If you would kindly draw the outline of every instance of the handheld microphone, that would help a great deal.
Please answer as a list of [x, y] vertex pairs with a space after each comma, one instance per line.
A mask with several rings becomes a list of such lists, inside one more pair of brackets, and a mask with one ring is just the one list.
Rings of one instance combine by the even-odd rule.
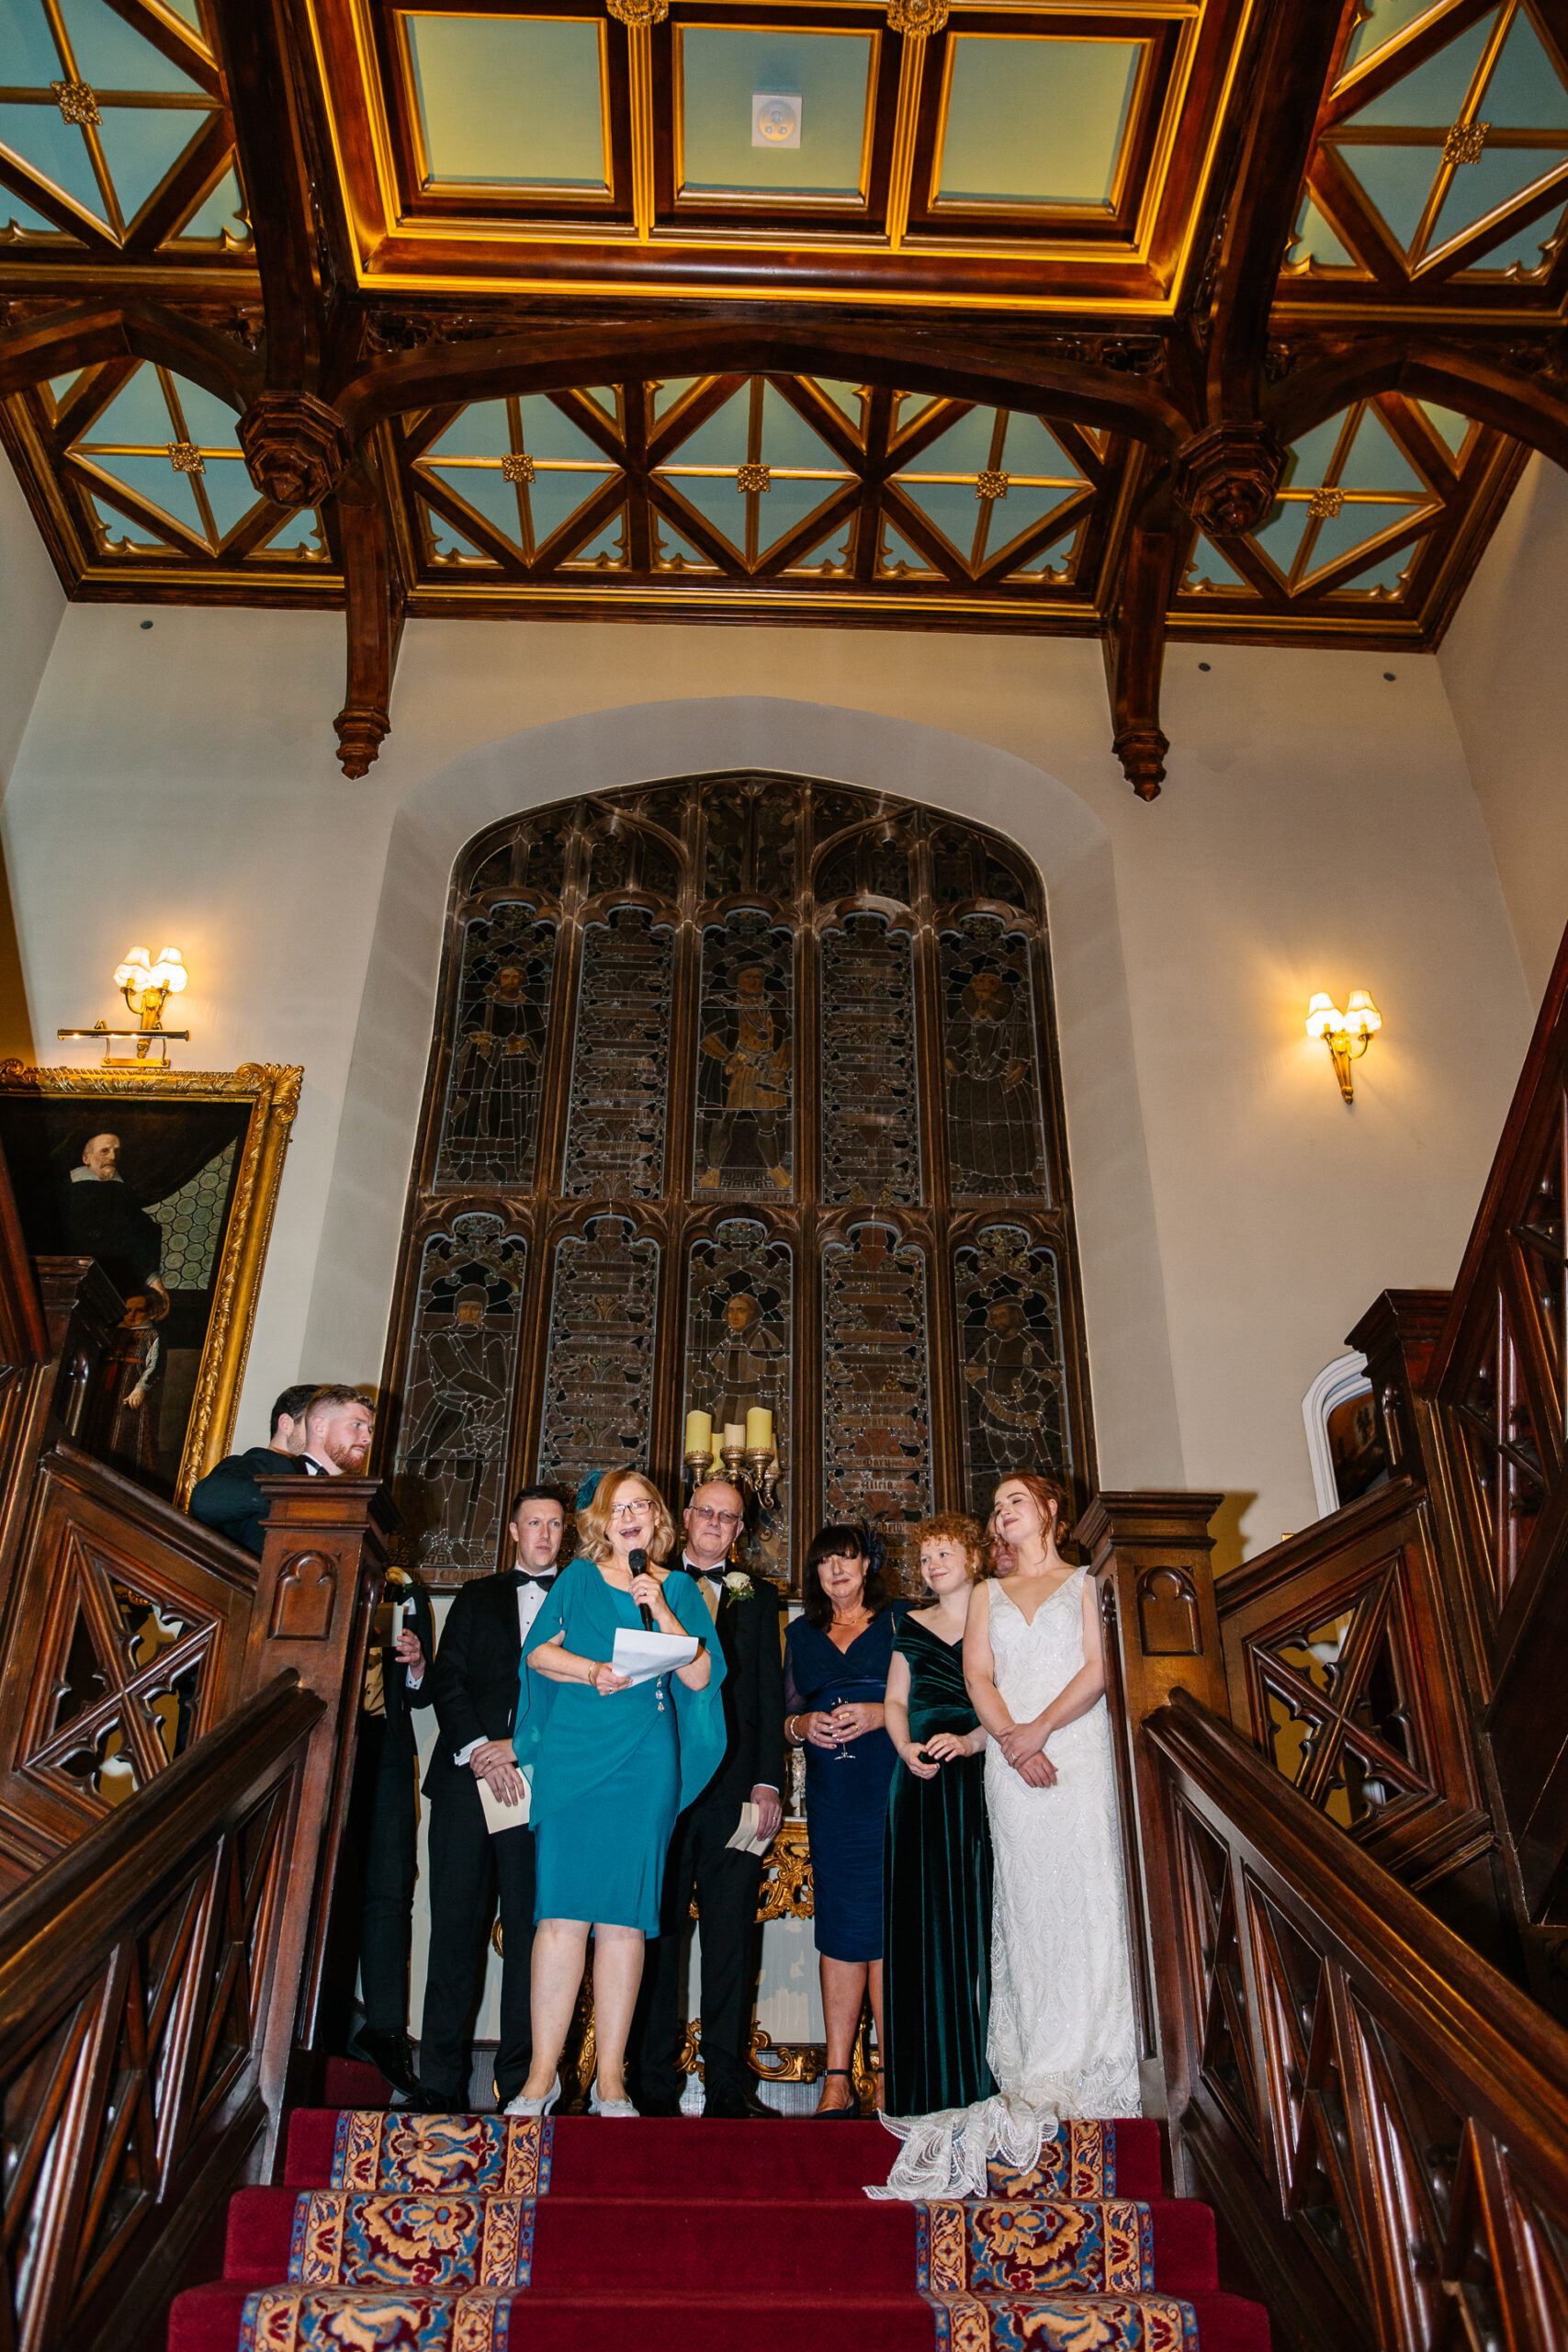
[[[634, 1577], [645, 1572], [648, 1566], [648, 1556], [646, 1551], [639, 1548], [629, 1551], [627, 1557], [628, 1566]], [[643, 1628], [649, 1631], [656, 1630], [656, 1623], [651, 1610], [647, 1603], [638, 1603]]]

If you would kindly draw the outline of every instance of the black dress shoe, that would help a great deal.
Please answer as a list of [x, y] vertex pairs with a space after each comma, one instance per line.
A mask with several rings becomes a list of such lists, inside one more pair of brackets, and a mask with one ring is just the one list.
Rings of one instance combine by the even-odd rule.
[[644, 2118], [672, 2119], [678, 2117], [682, 2112], [679, 2101], [673, 2098], [660, 2098], [639, 2094], [636, 2101], [638, 2115]]
[[407, 2102], [408, 2111], [423, 2114], [462, 2114], [473, 2111], [465, 2091], [462, 2087], [434, 2088], [418, 2083], [412, 2098]]
[[417, 2096], [419, 2087], [414, 2069], [412, 2047], [406, 2032], [377, 2030], [364, 2026], [350, 2040], [347, 2054], [378, 2069], [404, 2105]]
[[705, 2103], [704, 2117], [723, 2120], [780, 2120], [778, 2111], [769, 2106], [750, 2091], [742, 2089], [735, 2092], [708, 2096]]

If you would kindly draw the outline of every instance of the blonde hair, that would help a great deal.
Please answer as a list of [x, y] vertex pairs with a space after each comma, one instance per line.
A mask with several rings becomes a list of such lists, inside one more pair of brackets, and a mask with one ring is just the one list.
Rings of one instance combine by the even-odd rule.
[[913, 1532], [917, 1556], [928, 1542], [948, 1541], [959, 1545], [966, 1555], [971, 1581], [976, 1581], [992, 1572], [987, 1557], [986, 1540], [978, 1521], [968, 1514], [944, 1511], [921, 1521]]
[[589, 1505], [578, 1514], [578, 1540], [580, 1552], [602, 1567], [613, 1555], [609, 1536], [612, 1506], [622, 1487], [630, 1480], [639, 1485], [654, 1505], [655, 1529], [648, 1548], [651, 1563], [662, 1564], [675, 1544], [674, 1524], [665, 1502], [651, 1480], [642, 1472], [623, 1469], [607, 1472], [601, 1477]]

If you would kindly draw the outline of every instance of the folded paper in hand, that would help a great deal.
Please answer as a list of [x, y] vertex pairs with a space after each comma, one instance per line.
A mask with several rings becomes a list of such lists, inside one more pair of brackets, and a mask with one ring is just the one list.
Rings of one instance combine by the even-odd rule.
[[520, 1775], [522, 1782], [522, 1797], [516, 1804], [507, 1804], [497, 1797], [488, 1779], [481, 1776], [477, 1781], [488, 1833], [493, 1834], [528, 1825], [530, 1815], [530, 1788], [527, 1780]]
[[611, 1663], [614, 1670], [637, 1684], [668, 1674], [694, 1661], [699, 1645], [695, 1638], [663, 1634], [656, 1632], [619, 1628], [615, 1634]]
[[749, 1800], [742, 1804], [738, 1827], [727, 1842], [727, 1849], [752, 1855], [765, 1854], [773, 1841], [772, 1837], [761, 1836], [759, 1829], [760, 1813], [756, 1804]]

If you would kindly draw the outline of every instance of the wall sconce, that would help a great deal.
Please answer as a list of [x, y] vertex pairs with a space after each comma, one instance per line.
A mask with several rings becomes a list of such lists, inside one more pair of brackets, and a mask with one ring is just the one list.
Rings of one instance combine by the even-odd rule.
[[1326, 1045], [1345, 1102], [1354, 1101], [1350, 1062], [1363, 1055], [1371, 1037], [1382, 1027], [1382, 1018], [1366, 989], [1352, 991], [1346, 1012], [1341, 1012], [1325, 992], [1314, 993], [1310, 999], [1305, 1023], [1306, 1035]]
[[[164, 1029], [161, 1018], [167, 996], [184, 991], [189, 978], [180, 949], [165, 945], [154, 963], [145, 947], [133, 946], [113, 975], [115, 986], [122, 991], [128, 1010], [140, 1024], [134, 1029], [111, 1027], [102, 1019], [88, 1028], [60, 1028], [56, 1034], [61, 1040], [101, 1037], [107, 1041], [129, 1038], [136, 1040], [134, 1058], [106, 1051], [103, 1067], [126, 1069], [167, 1068], [166, 1040], [189, 1040], [190, 1031]], [[159, 1061], [149, 1062], [150, 1047], [154, 1037], [164, 1043]]]

